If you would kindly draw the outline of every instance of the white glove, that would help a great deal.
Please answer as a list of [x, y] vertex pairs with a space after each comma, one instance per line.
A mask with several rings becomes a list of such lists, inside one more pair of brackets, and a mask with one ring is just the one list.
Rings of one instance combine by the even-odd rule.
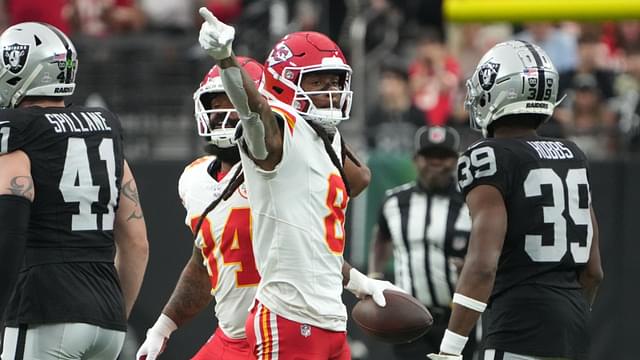
[[449, 355], [432, 353], [427, 355], [427, 359], [428, 358], [432, 360], [463, 360], [463, 357], [460, 355]]
[[205, 22], [202, 24], [199, 35], [199, 42], [202, 48], [212, 57], [217, 60], [225, 59], [231, 56], [232, 50], [232, 45], [235, 35], [235, 29], [231, 26], [227, 25], [220, 21], [205, 7], [201, 7], [199, 10], [200, 15], [204, 18]]
[[386, 301], [384, 297], [383, 291], [387, 289], [403, 292], [406, 292], [387, 281], [378, 280], [367, 277], [356, 269], [352, 268], [350, 271], [350, 279], [345, 288], [353, 293], [357, 298], [361, 299], [368, 295], [370, 295], [378, 306], [382, 307], [386, 306]]
[[147, 332], [145, 341], [138, 350], [136, 354], [136, 360], [156, 360], [159, 355], [163, 352], [167, 342], [172, 332], [177, 329], [177, 326], [173, 320], [164, 314], [161, 314], [156, 322]]

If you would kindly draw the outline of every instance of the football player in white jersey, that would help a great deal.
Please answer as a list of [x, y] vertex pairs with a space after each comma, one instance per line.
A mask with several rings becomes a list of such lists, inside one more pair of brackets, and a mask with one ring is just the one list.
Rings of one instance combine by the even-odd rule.
[[357, 195], [367, 186], [370, 173], [345, 147], [336, 125], [349, 116], [351, 93], [349, 86], [351, 70], [338, 46], [326, 36], [313, 32], [295, 33], [285, 36], [274, 48], [265, 65], [265, 99], [239, 66], [231, 48], [235, 29], [220, 22], [204, 7], [200, 12], [206, 21], [201, 28], [199, 41], [204, 50], [219, 62], [224, 88], [240, 117], [242, 132], [239, 145], [251, 205], [255, 259], [262, 278], [256, 294], [256, 303], [247, 319], [246, 330], [254, 358], [280, 360], [296, 359], [317, 360], [336, 360], [351, 359], [346, 337], [347, 312], [340, 296], [344, 286], [360, 297], [370, 294], [381, 307], [385, 305], [383, 289], [395, 288], [389, 283], [368, 278], [346, 263], [343, 258], [345, 239], [344, 229], [345, 211], [349, 197]]
[[[153, 360], [162, 352], [171, 333], [196, 315], [208, 305], [212, 295], [216, 298], [215, 312], [219, 323], [216, 332], [192, 359], [201, 360], [237, 360], [250, 358], [250, 348], [245, 336], [245, 322], [248, 314], [247, 310], [253, 303], [256, 290], [260, 278], [254, 261], [251, 236], [251, 218], [245, 185], [237, 187], [231, 185], [241, 174], [240, 157], [233, 136], [238, 116], [223, 89], [219, 66], [214, 66], [205, 77], [198, 90], [194, 93], [195, 113], [199, 135], [208, 138], [207, 152], [213, 155], [201, 157], [186, 167], [179, 181], [179, 194], [187, 212], [186, 223], [197, 236], [192, 256], [186, 265], [172, 295], [155, 324], [148, 330], [146, 340], [137, 352], [137, 359]], [[262, 65], [253, 59], [238, 57], [238, 62], [257, 85], [262, 77]], [[231, 188], [235, 189], [227, 195], [223, 193]]]

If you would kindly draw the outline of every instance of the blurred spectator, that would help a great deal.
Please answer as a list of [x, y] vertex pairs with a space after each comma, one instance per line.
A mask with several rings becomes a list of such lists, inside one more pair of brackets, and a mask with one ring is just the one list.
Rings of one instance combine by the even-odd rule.
[[191, 31], [195, 31], [201, 19], [198, 15], [197, 10], [200, 5], [202, 5], [202, 0], [182, 0], [178, 1], [172, 0], [139, 0], [140, 6], [147, 18], [149, 31], [160, 31], [169, 34], [180, 34]]
[[229, 24], [234, 24], [239, 16], [242, 14], [243, 6], [243, 0], [207, 0], [205, 2], [206, 6], [218, 19], [224, 23]]
[[616, 30], [615, 47], [617, 48], [626, 54], [635, 49], [640, 48], [640, 21], [636, 20], [627, 20], [616, 24]]
[[625, 72], [616, 79], [615, 86], [615, 90], [617, 95], [616, 108], [619, 115], [620, 130], [623, 134], [626, 149], [635, 153], [640, 152], [640, 46], [628, 49], [625, 63], [626, 67]]
[[593, 32], [585, 32], [579, 37], [578, 50], [578, 62], [575, 68], [564, 72], [560, 72], [559, 94], [561, 95], [569, 91], [572, 85], [575, 81], [576, 77], [587, 74], [591, 75], [595, 78], [597, 87], [600, 89], [600, 93], [603, 99], [610, 99], [613, 95], [614, 72], [605, 67], [607, 55], [606, 45], [600, 41], [600, 34]]
[[367, 24], [365, 40], [365, 48], [368, 53], [382, 44], [385, 50], [394, 50], [389, 48], [389, 39], [393, 37], [393, 41], [391, 45], [396, 46], [397, 39], [402, 16], [397, 8], [393, 7], [391, 3], [387, 0], [370, 0], [368, 11], [366, 15], [367, 20]]
[[43, 22], [53, 25], [68, 35], [72, 32], [69, 20], [70, 12], [71, 8], [68, 4], [68, 0], [49, 0], [45, 1], [33, 0], [0, 0], [4, 6], [0, 10], [3, 14], [7, 23], [2, 27], [28, 21]]
[[489, 25], [473, 23], [450, 27], [447, 38], [450, 49], [460, 65], [460, 70], [463, 82], [472, 74], [479, 59], [492, 47], [498, 43], [509, 40], [512, 36], [513, 28], [510, 24], [504, 23], [498, 23]]
[[145, 24], [145, 18], [144, 14], [138, 7], [135, 0], [70, 0], [72, 5], [71, 19], [74, 30], [88, 36], [99, 37], [110, 35], [114, 33], [121, 33], [141, 30]]
[[515, 35], [514, 39], [522, 40], [534, 43], [543, 48], [548, 54], [559, 72], [563, 72], [575, 68], [577, 61], [577, 42], [574, 34], [555, 27], [551, 23], [545, 22], [536, 22], [534, 23], [529, 23], [525, 25], [525, 30]]
[[410, 83], [414, 102], [417, 107], [424, 112], [426, 125], [439, 126], [447, 123], [452, 112], [453, 102], [460, 78], [459, 73], [460, 72], [458, 63], [454, 57], [450, 55], [442, 40], [440, 34], [433, 30], [426, 30], [417, 44], [415, 58], [409, 69]]
[[591, 74], [578, 74], [573, 80], [572, 91], [568, 97], [569, 106], [556, 110], [555, 115], [564, 126], [568, 134], [567, 138], [575, 142], [585, 153], [590, 159], [600, 159], [608, 157], [617, 150], [617, 136], [616, 120], [614, 114], [602, 100], [602, 96], [596, 78]]
[[388, 0], [396, 8], [400, 9], [404, 19], [401, 28], [401, 36], [403, 41], [415, 42], [420, 39], [424, 28], [428, 28], [433, 29], [440, 34], [444, 34], [443, 9], [443, 0], [431, 0], [427, 1], [421, 0]]
[[379, 100], [374, 108], [369, 111], [367, 118], [367, 135], [369, 147], [388, 152], [399, 152], [411, 154], [413, 150], [413, 140], [416, 130], [424, 124], [424, 117], [421, 111], [412, 105], [407, 72], [399, 63], [389, 63], [384, 65], [381, 71], [381, 79], [378, 86]]

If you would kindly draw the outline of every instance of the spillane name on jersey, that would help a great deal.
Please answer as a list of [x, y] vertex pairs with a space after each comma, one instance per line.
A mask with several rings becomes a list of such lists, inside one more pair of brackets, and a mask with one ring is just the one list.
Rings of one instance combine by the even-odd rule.
[[[281, 161], [273, 171], [262, 171], [241, 149], [242, 161], [249, 192], [253, 219], [254, 251], [262, 280], [258, 288], [257, 299], [275, 313], [290, 320], [334, 331], [345, 331], [347, 314], [341, 299], [343, 254], [345, 237], [344, 230], [344, 213], [348, 200], [345, 187], [338, 170], [331, 161], [320, 138], [305, 120], [296, 114], [294, 109], [279, 102], [271, 102], [272, 108], [279, 119], [283, 121], [283, 152]], [[332, 146], [340, 159], [340, 134], [336, 133]]]
[[490, 185], [496, 187], [504, 197], [508, 218], [508, 227], [501, 256], [492, 297], [496, 296], [513, 286], [525, 284], [545, 285], [563, 288], [580, 288], [577, 275], [589, 258], [593, 232], [590, 211], [591, 199], [587, 161], [581, 150], [571, 141], [537, 137], [510, 139], [486, 139], [471, 146], [460, 158], [458, 164], [458, 182], [465, 196], [478, 185]]
[[[253, 257], [251, 234], [251, 217], [245, 184], [242, 184], [228, 200], [220, 202], [216, 208], [208, 214], [195, 241], [195, 245], [203, 252], [204, 264], [208, 271], [211, 284], [211, 292], [216, 300], [215, 310], [219, 325], [226, 335], [234, 339], [245, 338], [245, 321], [248, 315], [248, 310], [254, 300], [257, 285], [260, 279]], [[205, 208], [220, 195], [229, 182], [240, 163], [236, 164], [219, 183], [210, 174], [209, 168], [218, 164], [213, 156], [206, 156], [196, 160], [185, 169], [179, 180], [179, 194], [187, 213], [185, 222], [193, 231]]]
[[[126, 329], [120, 288], [113, 263], [115, 249], [113, 237], [115, 211], [120, 193], [124, 162], [121, 127], [118, 118], [106, 109], [72, 106], [59, 108], [47, 108], [35, 107], [0, 110], [0, 154], [21, 150], [29, 156], [36, 197], [32, 203], [24, 270], [19, 280], [18, 288], [7, 313], [11, 315], [8, 322], [85, 322], [122, 330]], [[45, 300], [41, 295], [44, 283], [50, 290]], [[74, 289], [70, 294], [62, 289]]]

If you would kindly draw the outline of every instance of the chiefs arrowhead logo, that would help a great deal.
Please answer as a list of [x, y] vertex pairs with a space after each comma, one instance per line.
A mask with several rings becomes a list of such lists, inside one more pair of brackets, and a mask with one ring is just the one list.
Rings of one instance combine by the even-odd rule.
[[293, 54], [286, 44], [280, 42], [271, 52], [267, 60], [268, 67], [271, 67], [275, 65], [283, 62], [294, 56]]
[[3, 47], [3, 62], [4, 66], [8, 66], [8, 70], [12, 73], [16, 75], [20, 73], [23, 69], [27, 59], [29, 52], [29, 45], [24, 45], [15, 43], [11, 45]]
[[491, 89], [495, 83], [496, 78], [501, 64], [491, 62], [487, 62], [480, 66], [478, 73], [478, 79], [481, 86], [483, 90], [487, 91]]

